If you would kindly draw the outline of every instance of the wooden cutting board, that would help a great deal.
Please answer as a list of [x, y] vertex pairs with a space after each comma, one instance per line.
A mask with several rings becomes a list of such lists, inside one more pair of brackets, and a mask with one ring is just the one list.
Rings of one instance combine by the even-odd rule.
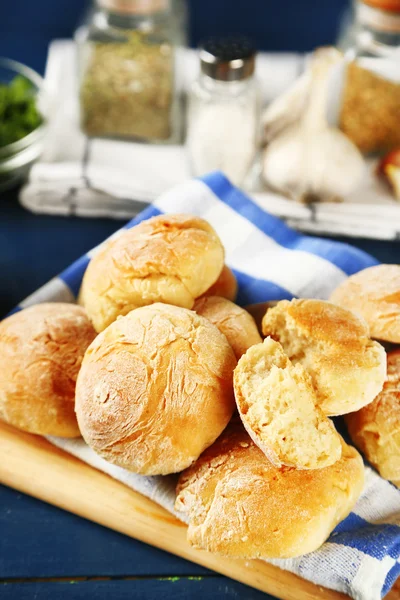
[[[258, 560], [236, 560], [224, 558], [202, 551], [191, 548], [186, 540], [186, 526], [158, 505], [108, 476], [55, 447], [43, 438], [22, 432], [0, 422], [0, 483], [11, 487], [107, 527], [196, 563], [284, 600], [348, 600], [347, 596], [315, 585], [285, 571]], [[387, 600], [400, 600], [400, 591], [398, 587], [387, 595]]]

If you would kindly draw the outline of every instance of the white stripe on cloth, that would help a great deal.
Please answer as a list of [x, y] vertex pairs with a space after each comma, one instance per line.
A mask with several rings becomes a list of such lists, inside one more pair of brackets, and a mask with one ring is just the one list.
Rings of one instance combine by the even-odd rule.
[[399, 499], [399, 491], [396, 487], [380, 477], [371, 468], [365, 468], [365, 483], [364, 494], [359, 500], [353, 512], [357, 515], [365, 520], [376, 524], [381, 523], [391, 523], [400, 526]]
[[386, 578], [387, 574], [397, 561], [389, 556], [385, 556], [382, 560], [378, 560], [368, 555], [364, 554], [356, 574], [352, 580], [352, 589], [355, 600], [380, 600], [382, 591]]
[[187, 212], [190, 200], [190, 212], [207, 220], [217, 231], [226, 250], [227, 261], [232, 268], [243, 272], [252, 277], [264, 279], [284, 288], [296, 296], [307, 297], [328, 298], [330, 294], [347, 276], [341, 269], [325, 259], [307, 252], [284, 248], [227, 205], [222, 202], [206, 184], [198, 180], [191, 180], [162, 195], [153, 205], [163, 212]]
[[26, 308], [33, 305], [45, 302], [64, 302], [68, 303], [75, 302], [76, 300], [68, 285], [57, 276], [42, 287], [26, 298], [19, 304], [20, 308]]

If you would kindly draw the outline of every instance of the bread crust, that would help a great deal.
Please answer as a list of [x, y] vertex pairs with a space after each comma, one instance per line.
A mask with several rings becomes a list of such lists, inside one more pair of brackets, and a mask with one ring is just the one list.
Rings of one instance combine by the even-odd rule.
[[79, 301], [86, 309], [96, 330], [100, 332], [119, 316], [125, 314], [138, 307], [158, 302], [163, 302], [191, 309], [195, 299], [208, 290], [218, 279], [224, 264], [224, 249], [214, 229], [204, 220], [191, 215], [177, 214], [153, 217], [126, 231], [116, 238], [109, 241], [94, 257], [90, 262], [83, 278]]
[[233, 302], [235, 302], [238, 290], [238, 284], [235, 276], [231, 269], [225, 264], [217, 280], [201, 297], [210, 296], [217, 296], [225, 298]]
[[18, 428], [35, 434], [77, 438], [80, 434], [74, 410], [75, 388], [76, 380], [85, 351], [97, 334], [94, 330], [83, 308], [73, 304], [61, 303], [43, 303], [25, 309], [7, 318], [0, 323], [0, 418]]
[[181, 474], [178, 482], [175, 508], [189, 518], [188, 541], [192, 546], [233, 558], [287, 558], [299, 556], [317, 549], [327, 538], [336, 525], [349, 514], [362, 490], [364, 481], [364, 469], [361, 457], [355, 449], [342, 442], [342, 458], [333, 465], [320, 470], [302, 471], [287, 467], [279, 469], [273, 466], [245, 432], [239, 421], [233, 421], [221, 436], [191, 467]]
[[206, 319], [189, 310], [174, 306], [158, 303], [137, 309], [118, 319], [98, 336], [86, 353], [78, 379], [76, 397], [76, 412], [83, 437], [89, 446], [106, 460], [134, 472], [149, 475], [175, 473], [190, 465], [221, 433], [231, 418], [235, 406], [233, 395], [233, 370], [236, 365], [234, 353], [224, 335]]
[[293, 364], [301, 364], [310, 375], [318, 397], [318, 404], [327, 415], [341, 415], [357, 410], [370, 403], [382, 389], [386, 376], [386, 354], [384, 348], [377, 342], [371, 340], [366, 322], [349, 310], [325, 301], [308, 299], [304, 300], [281, 301], [275, 307], [268, 310], [262, 322], [263, 333], [280, 342]]
[[214, 296], [199, 298], [195, 303], [193, 309], [196, 313], [202, 315], [215, 325], [226, 337], [232, 347], [236, 357], [238, 360], [251, 346], [263, 342], [254, 320], [250, 314], [244, 309], [225, 298]]
[[393, 265], [381, 264], [363, 270], [347, 278], [333, 293], [330, 298], [331, 302], [347, 308], [362, 316], [369, 325], [372, 338], [393, 343], [400, 343], [400, 265]]
[[363, 452], [368, 461], [376, 467], [382, 477], [400, 485], [400, 349], [387, 353], [387, 369], [388, 377], [382, 391], [373, 402], [359, 411], [346, 415], [345, 419], [351, 437], [356, 446]]

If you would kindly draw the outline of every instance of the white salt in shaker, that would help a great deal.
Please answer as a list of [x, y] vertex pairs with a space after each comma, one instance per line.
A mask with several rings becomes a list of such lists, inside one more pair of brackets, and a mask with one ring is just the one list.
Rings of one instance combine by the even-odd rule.
[[255, 52], [248, 40], [243, 38], [224, 38], [208, 40], [200, 49], [200, 76], [193, 84], [189, 93], [187, 141], [193, 174], [198, 176], [214, 170], [222, 170], [235, 185], [242, 185], [255, 157], [258, 145], [259, 115], [259, 96], [257, 83], [254, 76], [255, 64]]

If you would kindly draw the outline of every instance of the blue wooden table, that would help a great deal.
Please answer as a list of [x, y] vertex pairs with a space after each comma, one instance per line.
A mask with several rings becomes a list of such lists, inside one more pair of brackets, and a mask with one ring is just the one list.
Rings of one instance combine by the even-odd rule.
[[[190, 599], [198, 600], [234, 599], [258, 600], [267, 596], [202, 568], [48, 505], [0, 485], [0, 600], [79, 600], [103, 599], [122, 600]], [[31, 215], [18, 206], [16, 192], [0, 196], [0, 319], [20, 300], [43, 284], [79, 256], [101, 241], [119, 227], [120, 223], [108, 220], [66, 219]], [[224, 0], [191, 0], [191, 42], [195, 44], [206, 34], [239, 31], [252, 36], [260, 49], [308, 51], [319, 44], [331, 43], [335, 37], [340, 15], [349, 0], [301, 0], [282, 0], [279, 4], [272, 0], [230, 0], [228, 11]], [[51, 38], [70, 36], [82, 7], [82, 0], [40, 0], [33, 2], [15, 0], [11, 2], [0, 2], [0, 54], [22, 61], [43, 72], [48, 43]], [[355, 240], [356, 244], [386, 262], [400, 262], [400, 244]]]

